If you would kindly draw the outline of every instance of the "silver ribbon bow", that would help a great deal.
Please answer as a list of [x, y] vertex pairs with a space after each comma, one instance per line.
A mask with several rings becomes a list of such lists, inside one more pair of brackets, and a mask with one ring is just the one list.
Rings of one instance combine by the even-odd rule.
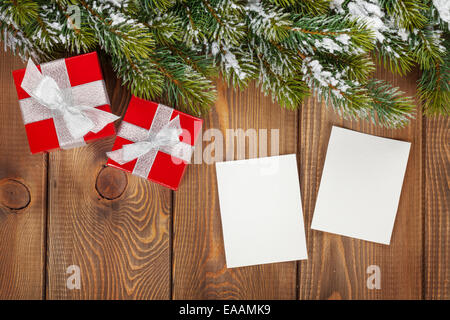
[[[21, 86], [32, 98], [21, 100], [21, 108], [25, 123], [35, 122], [49, 118], [53, 118], [57, 135], [61, 148], [66, 149], [78, 146], [85, 144], [83, 138], [88, 132], [98, 133], [102, 129], [108, 124], [118, 119], [119, 117], [111, 113], [94, 108], [97, 106], [109, 103], [105, 89], [103, 80], [85, 84], [72, 88], [69, 81], [68, 72], [63, 58], [46, 64], [41, 64], [42, 74], [30, 58], [29, 59]], [[100, 96], [104, 95], [104, 98], [98, 97], [92, 97], [95, 95]]]
[[121, 165], [131, 161], [137, 159], [136, 165], [133, 170], [133, 174], [147, 178], [155, 160], [158, 151], [161, 151], [179, 159], [189, 162], [193, 151], [193, 146], [183, 142], [179, 138], [183, 131], [180, 124], [179, 115], [171, 120], [173, 109], [160, 104], [154, 116], [150, 129], [148, 130], [125, 121], [123, 121], [118, 132], [118, 136], [134, 142], [134, 143], [123, 145], [122, 148], [107, 153], [108, 157]]

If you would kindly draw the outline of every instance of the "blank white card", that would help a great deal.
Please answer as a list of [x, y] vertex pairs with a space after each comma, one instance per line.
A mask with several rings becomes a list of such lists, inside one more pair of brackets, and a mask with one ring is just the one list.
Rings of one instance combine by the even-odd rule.
[[296, 154], [289, 155], [243, 160], [216, 163], [218, 189], [227, 267], [229, 268], [252, 265], [306, 259], [307, 255], [299, 181], [297, 169]]
[[333, 126], [330, 138], [316, 204], [311, 228], [332, 233], [389, 245], [394, 224], [410, 149], [410, 143], [365, 134]]

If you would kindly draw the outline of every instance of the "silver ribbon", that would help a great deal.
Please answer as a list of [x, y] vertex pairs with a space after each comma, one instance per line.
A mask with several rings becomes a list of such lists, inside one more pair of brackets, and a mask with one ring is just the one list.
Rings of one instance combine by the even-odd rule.
[[93, 82], [77, 86], [71, 88], [67, 68], [64, 59], [60, 59], [41, 65], [42, 74], [34, 63], [29, 59], [21, 86], [31, 97], [20, 100], [21, 110], [25, 124], [52, 118], [54, 123], [59, 143], [62, 149], [68, 149], [86, 144], [83, 138], [88, 132], [97, 133], [108, 124], [120, 118], [112, 113], [94, 108], [109, 103], [103, 80]]
[[134, 142], [135, 143], [125, 145], [120, 149], [106, 153], [108, 157], [121, 165], [131, 161], [137, 158], [136, 164], [132, 174], [147, 178], [155, 160], [158, 151], [161, 151], [179, 159], [189, 162], [193, 151], [193, 146], [180, 141], [179, 138], [183, 131], [180, 125], [179, 115], [171, 120], [173, 109], [163, 105], [159, 104], [153, 119], [150, 129], [148, 130], [125, 121], [122, 122], [117, 135], [123, 138]]

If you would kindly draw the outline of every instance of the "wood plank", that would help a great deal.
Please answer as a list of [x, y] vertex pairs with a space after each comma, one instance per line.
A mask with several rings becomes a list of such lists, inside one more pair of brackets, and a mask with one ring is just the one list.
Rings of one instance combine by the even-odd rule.
[[[173, 299], [296, 299], [296, 262], [290, 262], [230, 269], [226, 267], [214, 163], [190, 164], [179, 191], [175, 192], [174, 205], [173, 238]], [[265, 97], [253, 86], [243, 92], [236, 92], [226, 88], [223, 83], [218, 83], [218, 97], [215, 107], [205, 118], [203, 132], [213, 128], [219, 129], [224, 135], [227, 129], [279, 129], [280, 154], [296, 153], [298, 113], [294, 111], [283, 110], [272, 102], [269, 97]], [[237, 145], [228, 145], [227, 152], [237, 153]], [[202, 143], [205, 150], [211, 142], [207, 141]], [[239, 158], [249, 157], [248, 155], [238, 154]]]
[[425, 299], [450, 299], [450, 267], [449, 263], [450, 227], [450, 209], [449, 204], [450, 200], [449, 183], [450, 150], [449, 145], [449, 134], [450, 122], [448, 117], [439, 117], [425, 119], [425, 176], [425, 251], [424, 264], [425, 268], [424, 295]]
[[[92, 143], [85, 147], [66, 151], [58, 151], [50, 153], [49, 170], [49, 232], [48, 283], [47, 298], [53, 299], [169, 299], [170, 285], [170, 260], [169, 233], [171, 206], [171, 194], [169, 190], [153, 183], [112, 168], [103, 168], [106, 161], [106, 152], [112, 149], [113, 137]], [[119, 85], [107, 61], [102, 64], [114, 113], [123, 115], [131, 95]], [[67, 289], [66, 282], [70, 275], [65, 272], [70, 265], [76, 265], [80, 267], [81, 289]]]
[[23, 123], [20, 112], [16, 91], [11, 72], [24, 67], [24, 63], [10, 53], [2, 50], [0, 56], [0, 198], [0, 299], [42, 299], [44, 290], [45, 235], [46, 217], [46, 190], [47, 162], [45, 154], [31, 155], [29, 148]]
[[[420, 112], [412, 123], [404, 129], [390, 130], [375, 126], [365, 121], [345, 121], [313, 99], [311, 99], [302, 107], [301, 116], [299, 149], [301, 184], [307, 237], [309, 260], [299, 263], [299, 299], [420, 299], [422, 295], [422, 198], [421, 190], [422, 182], [422, 146], [421, 141], [422, 125]], [[410, 154], [391, 243], [387, 246], [309, 229], [311, 224], [332, 124], [370, 134], [412, 142]], [[395, 76], [383, 70], [377, 70], [377, 77], [387, 79], [410, 95], [415, 93], [417, 74], [410, 75], [406, 78]], [[367, 268], [371, 265], [378, 265], [381, 271], [381, 289], [367, 289], [366, 282], [368, 277]]]

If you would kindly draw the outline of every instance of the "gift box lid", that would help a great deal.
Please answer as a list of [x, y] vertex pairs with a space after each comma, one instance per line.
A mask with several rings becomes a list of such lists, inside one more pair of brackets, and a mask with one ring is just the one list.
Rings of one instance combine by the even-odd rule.
[[[103, 77], [98, 57], [96, 52], [93, 52], [68, 58], [57, 60], [51, 62], [36, 66], [40, 72], [47, 69], [49, 65], [57, 63], [58, 67], [63, 69], [62, 72], [54, 72], [58, 85], [65, 80], [72, 89], [72, 94], [77, 95], [75, 100], [79, 100], [82, 103], [89, 102], [89, 95], [94, 101], [95, 108], [104, 111], [111, 113], [109, 98], [104, 84]], [[58, 135], [54, 120], [51, 116], [37, 118], [46, 118], [36, 120], [36, 117], [28, 115], [25, 110], [29, 110], [40, 106], [39, 103], [33, 102], [31, 97], [21, 86], [23, 80], [26, 72], [26, 68], [12, 71], [12, 73], [21, 109], [31, 153], [39, 153], [61, 148], [61, 144], [58, 138]], [[103, 129], [96, 133], [90, 132], [83, 136], [83, 140], [80, 144], [105, 137], [115, 135], [114, 123], [109, 123]], [[68, 79], [60, 79], [64, 73]], [[46, 109], [42, 105], [40, 109]]]
[[[118, 132], [112, 151], [120, 150], [124, 145], [131, 144], [140, 140], [135, 134], [142, 135], [150, 134], [154, 128], [156, 120], [164, 113], [165, 120], [167, 123], [178, 117], [182, 132], [179, 138], [180, 142], [186, 146], [183, 147], [193, 149], [201, 130], [203, 120], [168, 107], [164, 105], [142, 99], [132, 96], [128, 108]], [[158, 149], [151, 161], [138, 158], [123, 164], [120, 164], [112, 159], [108, 159], [107, 165], [123, 170], [142, 177], [170, 188], [173, 190], [177, 190], [188, 163], [187, 159], [182, 159], [170, 154], [164, 150]]]

